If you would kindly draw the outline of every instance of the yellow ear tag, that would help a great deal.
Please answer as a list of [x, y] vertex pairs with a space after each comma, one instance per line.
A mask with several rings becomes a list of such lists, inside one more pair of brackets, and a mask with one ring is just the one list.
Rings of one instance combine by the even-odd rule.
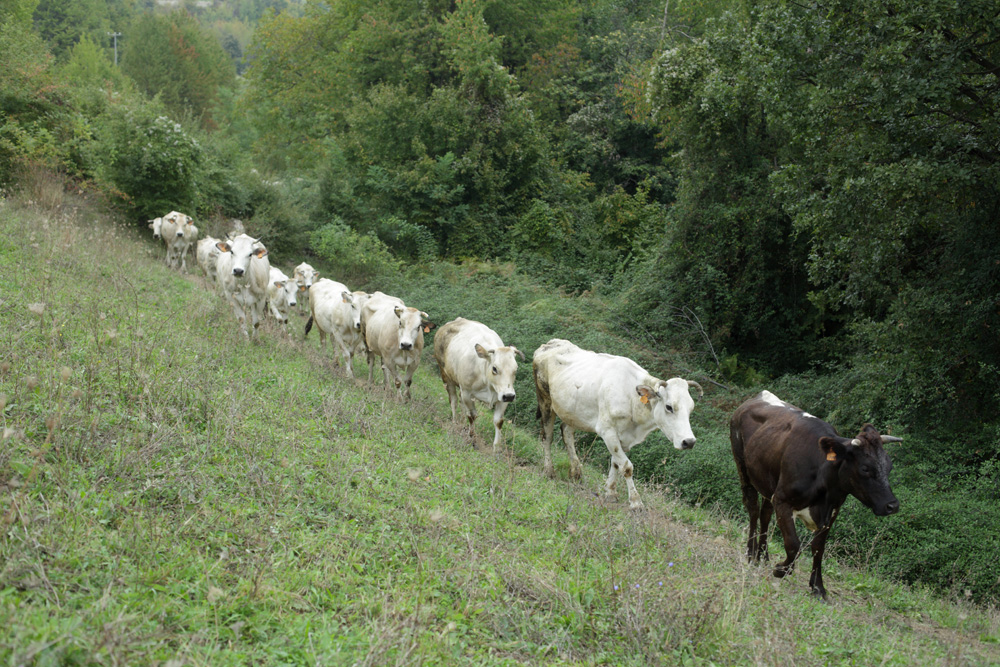
[[836, 455], [835, 451], [832, 450], [827, 453], [826, 460], [831, 461], [836, 461]]
[[647, 395], [644, 394], [640, 396], [640, 402], [644, 404], [648, 404], [649, 400], [647, 396]]
[[429, 326], [425, 326], [423, 330], [424, 330], [424, 333], [429, 333], [430, 329], [430, 327]]

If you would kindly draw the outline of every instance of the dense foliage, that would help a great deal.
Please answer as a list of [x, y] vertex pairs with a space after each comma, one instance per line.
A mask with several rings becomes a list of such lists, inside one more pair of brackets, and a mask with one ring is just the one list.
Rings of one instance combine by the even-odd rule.
[[[876, 532], [892, 544], [878, 564], [904, 578], [969, 589], [980, 599], [996, 599], [998, 585], [988, 566], [997, 546], [962, 532], [962, 509], [978, 515], [977, 535], [1000, 535], [1000, 173], [1000, 16], [987, 0], [899, 4], [875, 0], [813, 4], [708, 0], [665, 4], [636, 0], [306, 2], [242, 0], [167, 12], [124, 0], [87, 11], [92, 3], [17, 0], [0, 12], [0, 182], [41, 164], [98, 187], [137, 220], [184, 206], [207, 218], [237, 217], [268, 238], [275, 261], [307, 255], [340, 279], [376, 284], [408, 264], [424, 267], [396, 289], [421, 289], [447, 313], [477, 316], [455, 304], [484, 281], [519, 305], [481, 310], [498, 327], [531, 332], [530, 340], [568, 333], [544, 322], [565, 298], [537, 299], [529, 318], [519, 306], [521, 280], [594, 296], [606, 305], [595, 322], [576, 312], [560, 320], [585, 322], [576, 342], [611, 345], [601, 332], [620, 333], [678, 366], [732, 387], [735, 402], [764, 385], [850, 433], [868, 420], [906, 440], [893, 452], [898, 495], [913, 512], [882, 524], [856, 511], [848, 550], [870, 544]], [[707, 439], [705, 451], [663, 471], [655, 442], [637, 471], [671, 483], [686, 497], [740, 511], [724, 439]], [[441, 260], [497, 260], [520, 275], [508, 285], [494, 272], [467, 287]], [[113, 67], [105, 29], [123, 26], [121, 68]]]

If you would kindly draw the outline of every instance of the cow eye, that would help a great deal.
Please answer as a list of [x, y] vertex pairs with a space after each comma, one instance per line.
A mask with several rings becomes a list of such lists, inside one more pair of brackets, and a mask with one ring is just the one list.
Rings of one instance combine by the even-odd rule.
[[497, 367], [493, 366], [492, 368], [492, 372], [494, 375], [498, 374], [498, 370]]
[[675, 412], [674, 411], [673, 407], [669, 404], [665, 404], [665, 408], [667, 412], [671, 413]]

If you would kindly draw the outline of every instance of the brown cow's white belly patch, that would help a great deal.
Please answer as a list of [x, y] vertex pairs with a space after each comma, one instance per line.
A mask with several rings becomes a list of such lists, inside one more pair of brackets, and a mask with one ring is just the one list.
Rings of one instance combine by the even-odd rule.
[[818, 531], [818, 527], [812, 518], [808, 507], [801, 510], [793, 511], [793, 517], [799, 519], [810, 531], [814, 532]]

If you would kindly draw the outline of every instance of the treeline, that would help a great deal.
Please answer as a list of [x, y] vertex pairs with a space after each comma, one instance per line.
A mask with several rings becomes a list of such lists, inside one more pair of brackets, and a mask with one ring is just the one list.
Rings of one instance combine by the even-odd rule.
[[[54, 168], [100, 191], [140, 220], [174, 209], [247, 220], [278, 257], [313, 253], [356, 284], [410, 264], [478, 258], [510, 262], [535, 279], [572, 292], [591, 291], [615, 305], [608, 326], [636, 336], [649, 347], [674, 351], [742, 394], [767, 386], [847, 432], [869, 420], [906, 441], [895, 453], [897, 479], [920, 497], [919, 511], [890, 536], [900, 575], [995, 598], [1000, 587], [989, 567], [1000, 530], [1000, 57], [1000, 16], [992, 2], [827, 2], [823, 4], [713, 0], [673, 3], [552, 0], [214, 3], [171, 12], [150, 3], [15, 0], [0, 18], [0, 140], [0, 179], [10, 184], [24, 168]], [[121, 30], [117, 69], [105, 29]], [[963, 516], [982, 517], [976, 534], [967, 536]]]

